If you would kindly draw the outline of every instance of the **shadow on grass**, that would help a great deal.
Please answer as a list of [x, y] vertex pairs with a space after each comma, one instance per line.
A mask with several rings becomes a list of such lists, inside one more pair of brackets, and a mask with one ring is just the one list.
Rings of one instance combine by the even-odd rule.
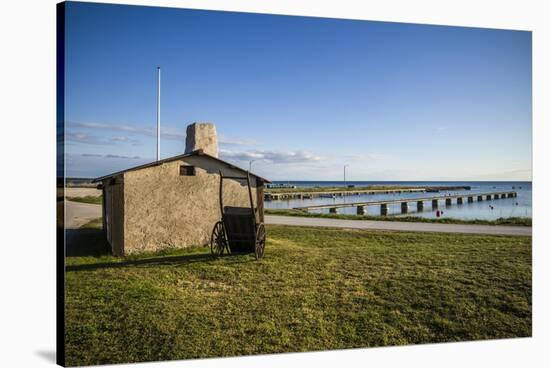
[[106, 239], [102, 229], [81, 227], [77, 229], [66, 229], [66, 257], [98, 256], [106, 255], [110, 254], [110, 247]]
[[[66, 266], [66, 271], [85, 271], [109, 268], [120, 268], [130, 266], [134, 266], [147, 265], [151, 266], [162, 265], [168, 266], [173, 265], [179, 266], [196, 262], [210, 262], [220, 258], [212, 256], [211, 254], [202, 253], [200, 254], [192, 254], [168, 256], [160, 256], [148, 258], [123, 260], [119, 262], [107, 262], [91, 264], [73, 265]], [[239, 253], [232, 253], [234, 254], [224, 256], [223, 259], [228, 257], [232, 258], [233, 263], [240, 263], [249, 261], [248, 258], [238, 257], [247, 254]]]
[[[151, 265], [172, 265], [179, 266], [195, 262], [208, 262], [213, 261], [217, 258], [208, 253], [175, 254], [171, 255], [159, 250], [158, 254], [153, 253], [119, 258], [113, 261], [100, 262], [77, 265], [70, 265], [66, 266], [66, 271], [75, 271], [90, 270], [110, 268], [118, 268], [130, 266]], [[77, 229], [66, 229], [66, 257], [99, 257], [111, 255], [111, 249], [109, 244], [102, 229], [92, 222]], [[225, 263], [240, 263], [249, 261], [249, 257], [235, 257], [241, 255], [246, 255], [246, 253], [235, 252], [222, 258], [228, 257], [232, 258]]]

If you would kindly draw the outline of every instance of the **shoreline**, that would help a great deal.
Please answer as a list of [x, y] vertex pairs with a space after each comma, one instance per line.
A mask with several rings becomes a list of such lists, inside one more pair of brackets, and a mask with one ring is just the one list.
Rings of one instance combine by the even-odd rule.
[[511, 217], [501, 218], [494, 220], [484, 220], [478, 219], [466, 220], [451, 218], [438, 218], [440, 219], [427, 218], [416, 216], [402, 216], [398, 217], [388, 216], [351, 215], [343, 214], [306, 213], [302, 211], [287, 209], [265, 209], [264, 211], [265, 215], [273, 215], [295, 217], [324, 218], [334, 219], [355, 220], [382, 221], [405, 222], [416, 222], [429, 223], [452, 224], [477, 225], [493, 225], [493, 226], [508, 225], [532, 227], [532, 218], [528, 217]]

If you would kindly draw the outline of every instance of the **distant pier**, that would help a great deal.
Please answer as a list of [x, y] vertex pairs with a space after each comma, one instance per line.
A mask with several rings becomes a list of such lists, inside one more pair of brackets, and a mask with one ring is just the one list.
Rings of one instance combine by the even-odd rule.
[[317, 205], [312, 206], [296, 207], [293, 209], [307, 212], [314, 210], [328, 209], [330, 213], [337, 213], [337, 209], [352, 207], [356, 207], [358, 215], [367, 215], [367, 206], [380, 205], [380, 215], [387, 215], [388, 211], [388, 206], [392, 204], [401, 204], [401, 213], [405, 215], [408, 211], [410, 203], [415, 203], [418, 212], [423, 211], [425, 202], [431, 201], [431, 205], [432, 209], [439, 208], [439, 202], [444, 201], [446, 207], [451, 206], [454, 199], [457, 205], [462, 205], [465, 197], [468, 203], [473, 203], [474, 201], [495, 200], [503, 198], [512, 198], [517, 197], [517, 192], [501, 192], [479, 193], [464, 195], [465, 194], [426, 197], [422, 198], [405, 198], [393, 200], [388, 200], [348, 203]]
[[437, 186], [435, 187], [416, 187], [387, 189], [366, 189], [348, 190], [326, 191], [318, 190], [320, 191], [288, 192], [271, 192], [267, 191], [264, 195], [265, 201], [278, 200], [302, 199], [323, 198], [330, 198], [346, 196], [361, 195], [387, 194], [415, 192], [433, 192], [457, 190], [470, 190], [471, 186]]

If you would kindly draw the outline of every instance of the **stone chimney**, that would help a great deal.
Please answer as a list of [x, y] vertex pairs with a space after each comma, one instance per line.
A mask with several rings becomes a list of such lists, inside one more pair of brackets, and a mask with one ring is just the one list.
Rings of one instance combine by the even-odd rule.
[[218, 143], [215, 125], [211, 123], [202, 123], [196, 122], [187, 126], [186, 135], [186, 144], [185, 153], [189, 153], [196, 150], [202, 149], [204, 153], [218, 158]]

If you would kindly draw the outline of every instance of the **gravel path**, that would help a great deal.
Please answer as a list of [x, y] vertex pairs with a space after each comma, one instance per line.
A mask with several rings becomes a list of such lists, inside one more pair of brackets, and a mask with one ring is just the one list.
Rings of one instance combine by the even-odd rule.
[[[378, 221], [358, 220], [352, 220], [279, 216], [266, 215], [265, 220], [266, 224], [288, 225], [295, 226], [330, 227], [343, 228], [383, 230], [408, 231], [433, 232], [456, 233], [464, 233], [498, 235], [532, 235], [532, 228], [527, 226], [481, 225], [423, 223], [419, 222]], [[69, 229], [75, 229], [92, 220], [102, 216], [101, 205], [88, 204], [70, 201], [66, 201], [65, 226]]]
[[65, 201], [65, 229], [75, 229], [94, 219], [102, 217], [102, 209], [101, 205], [91, 204], [69, 201]]

